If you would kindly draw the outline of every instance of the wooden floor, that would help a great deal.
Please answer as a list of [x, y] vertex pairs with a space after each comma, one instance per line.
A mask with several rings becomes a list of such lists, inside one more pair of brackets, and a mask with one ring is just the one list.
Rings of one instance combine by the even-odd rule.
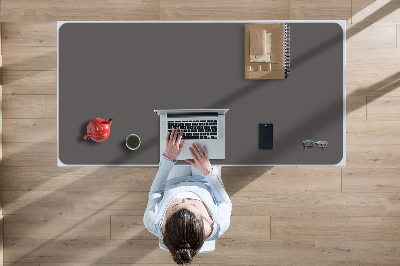
[[347, 21], [347, 165], [343, 167], [222, 167], [222, 177], [233, 206], [230, 229], [216, 242], [216, 251], [198, 255], [195, 265], [400, 265], [400, 0], [219, 0], [215, 1], [205, 0], [1, 0], [1, 53], [3, 57], [2, 80], [2, 158], [4, 241], [4, 265], [32, 266], [77, 265], [173, 265], [168, 253], [158, 248], [158, 239], [147, 231], [142, 221], [150, 187], [158, 167], [57, 167], [57, 41], [56, 20], [240, 20], [339, 19]]

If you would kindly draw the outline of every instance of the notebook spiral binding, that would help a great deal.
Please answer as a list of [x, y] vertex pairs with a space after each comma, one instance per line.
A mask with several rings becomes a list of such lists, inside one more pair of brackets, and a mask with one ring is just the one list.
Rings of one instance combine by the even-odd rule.
[[284, 64], [284, 68], [285, 78], [289, 77], [290, 75], [290, 25], [289, 27], [286, 23], [284, 26], [284, 59], [283, 57]]

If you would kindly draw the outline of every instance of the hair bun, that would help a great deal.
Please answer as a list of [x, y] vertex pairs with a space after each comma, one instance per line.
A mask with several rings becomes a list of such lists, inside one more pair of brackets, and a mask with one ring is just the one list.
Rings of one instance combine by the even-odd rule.
[[186, 243], [182, 243], [179, 248], [180, 249], [191, 249], [190, 244]]
[[[193, 259], [192, 253], [190, 249], [179, 249], [175, 251], [174, 261], [178, 264], [190, 263], [194, 260]], [[187, 243], [186, 246], [188, 245]]]

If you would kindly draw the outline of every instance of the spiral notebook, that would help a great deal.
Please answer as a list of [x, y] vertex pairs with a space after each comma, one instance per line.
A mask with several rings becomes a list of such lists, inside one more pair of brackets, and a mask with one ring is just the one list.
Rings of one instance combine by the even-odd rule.
[[290, 76], [290, 26], [284, 23], [274, 23], [270, 24], [245, 24], [245, 79], [283, 79]]

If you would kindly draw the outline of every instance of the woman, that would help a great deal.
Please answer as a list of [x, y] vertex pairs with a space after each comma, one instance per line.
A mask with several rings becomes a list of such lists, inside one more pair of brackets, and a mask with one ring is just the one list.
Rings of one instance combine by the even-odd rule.
[[[184, 160], [191, 165], [188, 171], [185, 166], [178, 166], [174, 168], [176, 157], [180, 154], [187, 141], [181, 142], [183, 131], [178, 135], [179, 128], [167, 134], [165, 151], [160, 160], [159, 169], [151, 187], [149, 195], [149, 201], [143, 219], [146, 228], [160, 239], [168, 248], [175, 262], [179, 264], [191, 263], [205, 241], [217, 239], [227, 230], [230, 224], [232, 205], [228, 195], [225, 190], [217, 167], [212, 167], [209, 160], [207, 150], [204, 146], [204, 153], [197, 144], [193, 144], [190, 150], [193, 160]], [[184, 173], [184, 168], [189, 172]]]

